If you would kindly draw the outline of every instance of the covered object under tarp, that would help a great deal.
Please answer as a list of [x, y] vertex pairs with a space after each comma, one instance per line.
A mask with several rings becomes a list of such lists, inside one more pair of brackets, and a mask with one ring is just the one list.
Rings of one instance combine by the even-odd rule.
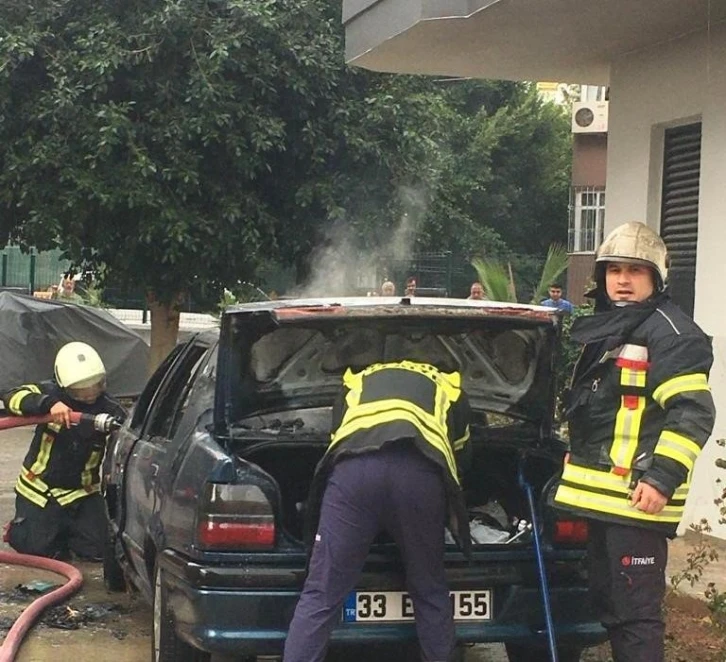
[[140, 393], [146, 382], [149, 348], [141, 337], [103, 309], [30, 297], [9, 292], [0, 292], [0, 393], [21, 384], [52, 379], [55, 354], [66, 342], [77, 341], [86, 342], [98, 351], [106, 367], [109, 393], [118, 397], [134, 397]]

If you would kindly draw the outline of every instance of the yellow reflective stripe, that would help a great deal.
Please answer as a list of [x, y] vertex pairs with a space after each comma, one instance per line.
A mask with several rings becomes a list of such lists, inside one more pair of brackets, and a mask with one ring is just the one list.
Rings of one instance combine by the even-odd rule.
[[690, 480], [689, 482], [684, 483], [676, 489], [673, 495], [672, 499], [677, 500], [686, 500], [690, 487]]
[[96, 484], [86, 489], [78, 489], [68, 492], [63, 496], [56, 496], [54, 495], [59, 505], [65, 506], [79, 499], [100, 491], [100, 485]]
[[624, 476], [619, 476], [608, 471], [604, 471], [578, 466], [568, 462], [564, 467], [562, 479], [566, 481], [619, 492], [623, 494], [628, 494], [630, 483], [632, 479], [631, 472]]
[[42, 393], [36, 385], [30, 384], [28, 385], [23, 385], [18, 392], [13, 395], [8, 403], [8, 407], [11, 412], [15, 414], [22, 415], [22, 412], [20, 408], [21, 401], [27, 396], [34, 393], [38, 394]]
[[424, 428], [439, 435], [444, 439], [448, 438], [445, 420], [441, 421], [415, 404], [409, 401], [392, 398], [359, 405], [354, 409], [349, 409], [346, 413], [340, 426], [334, 434], [334, 439], [338, 437], [341, 432], [347, 436], [357, 429], [360, 420], [374, 414], [400, 411], [407, 411], [417, 418], [418, 423], [417, 427]]
[[700, 446], [689, 438], [669, 430], [664, 430], [661, 434], [655, 449], [654, 453], [668, 457], [676, 461], [685, 466], [688, 471], [692, 471], [694, 464], [701, 450]]
[[620, 382], [622, 386], [645, 388], [647, 375], [647, 370], [635, 369], [624, 367], [621, 370], [621, 377]]
[[[569, 461], [564, 467], [561, 480], [589, 487], [617, 492], [624, 494], [628, 494], [632, 477], [632, 471], [623, 476], [619, 476], [609, 471], [604, 471], [576, 465]], [[690, 481], [688, 480], [675, 489], [672, 500], [686, 500], [690, 486]]]
[[91, 454], [85, 466], [81, 476], [81, 483], [85, 488], [91, 485], [93, 481], [93, 469], [98, 466], [98, 461], [100, 457], [100, 451], [94, 450]]
[[15, 485], [15, 491], [33, 503], [42, 508], [46, 506], [47, 502], [47, 498], [39, 494], [35, 491], [24, 484], [20, 477], [19, 477]]
[[559, 485], [555, 497], [555, 502], [592, 511], [600, 512], [632, 519], [669, 524], [675, 524], [679, 523], [684, 511], [684, 505], [666, 505], [660, 513], [654, 514], [645, 513], [630, 505], [626, 498], [592, 493], [565, 485]]
[[[385, 410], [381, 410], [380, 403], [373, 403], [377, 407], [371, 408], [366, 405], [361, 405], [357, 408], [356, 417], [352, 420], [340, 426], [334, 435], [328, 450], [332, 449], [345, 438], [362, 429], [369, 429], [378, 425], [404, 420], [410, 423], [420, 432], [424, 439], [442, 453], [446, 459], [447, 465], [453, 477], [458, 483], [458, 475], [452, 449], [447, 440], [445, 434], [436, 433], [424, 425], [416, 410], [421, 411], [418, 407], [404, 401], [388, 400], [387, 403], [401, 403], [405, 406], [393, 405]], [[363, 412], [365, 408], [369, 409], [369, 413]]]
[[47, 467], [55, 437], [45, 432], [44, 432], [41, 439], [39, 451], [37, 456], [30, 470], [31, 473], [35, 475], [39, 475], [43, 473]]
[[635, 396], [621, 396], [621, 407], [616, 416], [613, 444], [609, 454], [614, 466], [629, 469], [638, 444], [642, 415], [646, 405], [646, 398], [641, 396], [637, 396], [637, 405], [635, 409], [628, 408], [625, 404], [626, 398]]
[[710, 391], [706, 374], [702, 373], [694, 373], [675, 377], [666, 381], [656, 388], [653, 394], [653, 399], [663, 408], [667, 401], [672, 397], [686, 392], [701, 391]]
[[19, 478], [23, 480], [35, 489], [45, 494], [49, 490], [49, 486], [39, 477], [33, 474], [23, 466]]
[[453, 442], [453, 447], [456, 452], [462, 449], [470, 438], [470, 430], [468, 425], [463, 436]]

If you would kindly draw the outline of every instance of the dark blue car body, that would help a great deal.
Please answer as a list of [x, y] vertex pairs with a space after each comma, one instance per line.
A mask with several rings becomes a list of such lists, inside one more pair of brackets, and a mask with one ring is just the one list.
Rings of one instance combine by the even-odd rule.
[[[472, 407], [485, 403], [472, 427], [475, 472], [468, 478], [473, 495], [492, 494], [522, 519], [528, 514], [516, 477], [521, 468], [530, 477], [538, 495], [553, 614], [562, 660], [578, 660], [581, 648], [601, 642], [605, 636], [588, 602], [584, 544], [553, 541], [556, 514], [542, 504], [562, 461], [564, 446], [552, 433], [554, 400], [553, 374], [559, 340], [557, 313], [537, 307], [450, 300], [367, 300], [289, 301], [242, 306], [224, 314], [220, 331], [205, 332], [178, 346], [153, 375], [107, 456], [106, 497], [111, 518], [111, 543], [105, 565], [107, 584], [118, 587], [118, 571], [154, 606], [154, 644], [157, 660], [206, 660], [215, 655], [246, 657], [280, 654], [305, 575], [306, 553], [300, 539], [295, 510], [304, 500], [306, 484], [329, 439], [322, 427], [343, 366], [358, 350], [365, 361], [379, 350], [359, 330], [382, 328], [427, 352], [443, 350], [480, 367], [464, 374], [464, 386], [470, 383]], [[447, 570], [451, 591], [490, 590], [488, 620], [457, 620], [457, 636], [460, 643], [504, 642], [512, 660], [548, 660], [545, 624], [533, 544], [525, 537], [520, 544], [476, 545], [470, 562], [452, 545], [447, 548]], [[199, 544], [198, 527], [207, 486], [245, 484], [269, 496], [275, 523], [275, 544], [263, 549], [211, 549]], [[416, 633], [413, 622], [346, 622], [343, 613], [331, 641], [346, 651], [365, 645], [415, 650]], [[375, 542], [356, 591], [405, 591], [405, 578], [395, 545], [384, 539]], [[291, 344], [289, 351], [268, 348], [278, 336]], [[251, 381], [240, 365], [255, 373], [254, 394], [245, 395]], [[258, 348], [258, 357], [243, 346], [248, 342]], [[344, 353], [336, 352], [337, 343], [347, 344]]]

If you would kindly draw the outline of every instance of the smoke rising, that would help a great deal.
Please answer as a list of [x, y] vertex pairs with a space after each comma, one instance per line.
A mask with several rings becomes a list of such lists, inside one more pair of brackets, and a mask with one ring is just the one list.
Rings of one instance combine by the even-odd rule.
[[[426, 194], [413, 187], [400, 187], [399, 194], [402, 211], [397, 223], [386, 233], [382, 233], [373, 247], [362, 248], [359, 239], [350, 225], [343, 219], [332, 224], [320, 245], [314, 250], [311, 258], [312, 270], [309, 280], [292, 294], [297, 297], [350, 296], [359, 294], [364, 290], [379, 290], [387, 263], [402, 263], [411, 260], [427, 205]], [[399, 283], [397, 294], [402, 294]]]

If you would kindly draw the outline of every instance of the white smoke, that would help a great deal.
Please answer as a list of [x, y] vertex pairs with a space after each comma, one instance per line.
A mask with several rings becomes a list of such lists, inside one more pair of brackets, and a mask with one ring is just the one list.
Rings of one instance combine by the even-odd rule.
[[[326, 233], [324, 244], [313, 251], [311, 259], [312, 266], [310, 278], [301, 288], [293, 292], [293, 296], [304, 298], [309, 297], [348, 296], [360, 293], [361, 289], [379, 290], [381, 284], [379, 270], [387, 262], [400, 263], [412, 258], [419, 229], [427, 207], [427, 198], [423, 192], [413, 187], [402, 187], [398, 190], [403, 211], [396, 225], [371, 248], [362, 249], [345, 221], [337, 221]], [[397, 293], [401, 295], [400, 284]]]

